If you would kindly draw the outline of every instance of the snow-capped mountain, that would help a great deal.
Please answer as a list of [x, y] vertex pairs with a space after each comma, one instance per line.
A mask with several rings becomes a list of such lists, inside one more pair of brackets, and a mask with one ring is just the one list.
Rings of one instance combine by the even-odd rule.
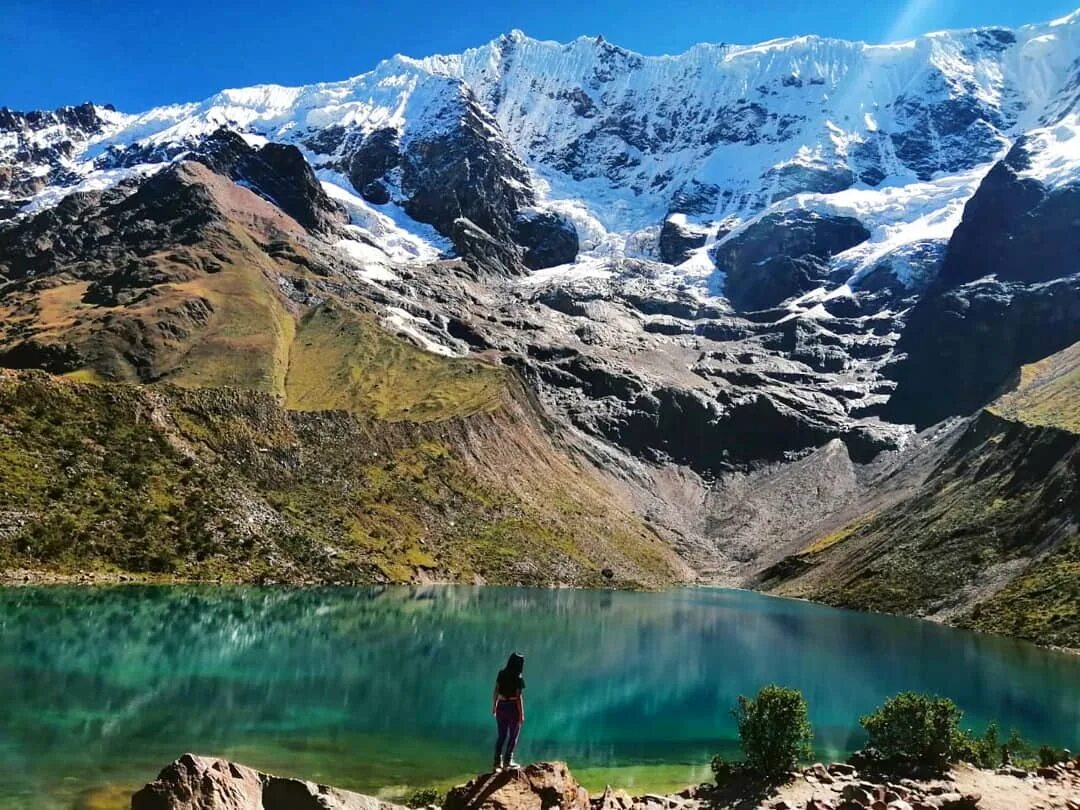
[[[678, 56], [645, 57], [590, 36], [565, 44], [535, 41], [516, 31], [459, 55], [390, 59], [349, 80], [300, 87], [256, 86], [135, 114], [89, 104], [48, 112], [0, 113], [0, 367], [35, 368], [87, 380], [255, 390], [293, 408], [349, 409], [356, 384], [381, 403], [405, 370], [426, 377], [446, 362], [469, 377], [479, 363], [512, 370], [532, 414], [606, 478], [705, 580], [743, 583], [817, 536], [911, 496], [945, 454], [967, 471], [963, 421], [1013, 385], [1021, 366], [1049, 358], [1080, 339], [1080, 11], [1060, 20], [1020, 28], [941, 32], [886, 46], [803, 37], [753, 45], [702, 44]], [[429, 366], [391, 351], [353, 363], [379, 341], [350, 320], [380, 325], [421, 348]], [[994, 452], [1001, 459], [1045, 437], [1024, 433]], [[783, 578], [806, 570], [801, 557], [772, 571]], [[1063, 512], [1063, 497], [1054, 508], [1031, 507], [1035, 521]], [[1042, 554], [1018, 528], [1022, 556]], [[1068, 468], [1055, 438], [1047, 459]], [[499, 452], [529, 453], [513, 441]]]
[[[449, 239], [459, 213], [499, 238], [515, 237], [515, 223], [543, 210], [573, 225], [582, 258], [620, 256], [662, 259], [687, 266], [672, 278], [708, 293], [723, 292], [723, 267], [716, 268], [705, 245], [731, 237], [761, 212], [803, 208], [858, 218], [871, 236], [837, 260], [856, 279], [886, 264], [905, 283], [925, 271], [911, 263], [938, 256], [985, 172], [1026, 131], [1043, 144], [1029, 171], [1061, 184], [1077, 176], [1075, 99], [1080, 73], [1080, 13], [1050, 23], [1023, 27], [938, 33], [882, 46], [803, 36], [748, 46], [704, 43], [678, 56], [644, 57], [592, 36], [564, 44], [531, 40], [518, 30], [464, 54], [413, 59], [399, 55], [350, 80], [300, 87], [260, 86], [222, 92], [202, 102], [168, 106], [133, 115], [85, 105], [69, 113], [6, 115], [0, 122], [0, 157], [12, 167], [4, 181], [5, 206], [37, 210], [69, 189], [100, 187], [179, 157], [222, 126], [241, 132], [252, 143], [295, 143], [328, 184], [343, 189], [358, 222], [377, 222], [375, 241], [412, 242], [398, 230], [431, 235], [414, 222], [431, 224]], [[451, 162], [471, 156], [471, 177], [452, 177]], [[545, 261], [573, 259], [572, 242]], [[458, 198], [452, 211], [439, 198], [448, 187]]]

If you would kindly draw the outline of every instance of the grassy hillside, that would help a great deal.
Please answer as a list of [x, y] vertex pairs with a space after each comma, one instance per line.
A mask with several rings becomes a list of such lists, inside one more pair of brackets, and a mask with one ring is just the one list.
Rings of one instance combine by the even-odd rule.
[[[386, 422], [340, 411], [313, 413], [288, 411], [271, 395], [236, 390], [74, 383], [36, 372], [7, 373], [0, 385], [0, 570], [131, 572], [188, 579], [272, 580], [298, 582], [395, 582], [445, 580], [540, 584], [558, 581], [583, 585], [602, 583], [601, 568], [611, 566], [622, 584], [660, 584], [676, 577], [673, 554], [634, 518], [622, 512], [598, 482], [551, 446], [509, 402], [497, 413], [438, 423]], [[527, 442], [532, 458], [507, 459], [499, 455], [508, 442]]]
[[765, 589], [851, 607], [906, 614], [935, 616], [956, 624], [1080, 649], [1080, 433], [1077, 429], [1077, 393], [1080, 347], [1075, 346], [1022, 370], [1017, 388], [994, 402], [972, 424], [912, 497], [885, 510], [867, 515], [809, 543], [806, 549], [765, 572], [762, 584]]
[[285, 386], [287, 407], [298, 411], [343, 410], [372, 414], [387, 420], [427, 420], [451, 418], [499, 408], [506, 383], [505, 373], [499, 368], [466, 359], [444, 357], [426, 351], [392, 335], [375, 323], [372, 317], [329, 302], [311, 309], [300, 321], [291, 351]]
[[1023, 367], [1020, 372], [1016, 388], [998, 399], [989, 407], [990, 411], [1008, 419], [1032, 425], [1054, 427], [1080, 435], [1080, 343], [1076, 343], [1064, 350], [1040, 361]]
[[183, 164], [158, 174], [128, 197], [80, 195], [5, 234], [0, 259], [0, 365], [53, 371], [0, 376], [0, 570], [127, 572], [190, 579], [393, 582], [447, 580], [540, 584], [600, 584], [608, 566], [622, 584], [662, 584], [683, 575], [675, 554], [616, 500], [595, 469], [558, 446], [517, 382], [504, 367], [429, 353], [386, 331], [301, 226], [272, 204], [200, 164]]

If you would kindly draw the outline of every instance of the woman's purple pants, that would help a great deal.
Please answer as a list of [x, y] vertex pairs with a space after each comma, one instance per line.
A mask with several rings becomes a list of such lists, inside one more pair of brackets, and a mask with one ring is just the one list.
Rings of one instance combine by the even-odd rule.
[[519, 716], [519, 708], [517, 700], [507, 700], [499, 699], [496, 708], [496, 717], [498, 733], [494, 754], [496, 762], [500, 761], [508, 763], [511, 759], [516, 746], [521, 726]]

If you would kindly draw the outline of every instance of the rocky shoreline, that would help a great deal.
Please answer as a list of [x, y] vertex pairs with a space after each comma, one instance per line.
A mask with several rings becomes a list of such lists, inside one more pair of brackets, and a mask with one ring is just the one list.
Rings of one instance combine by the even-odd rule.
[[[1080, 758], [1031, 772], [1016, 767], [986, 771], [962, 765], [939, 777], [884, 779], [861, 773], [849, 763], [815, 764], [791, 775], [788, 783], [771, 789], [747, 784], [724, 786], [701, 785], [668, 795], [646, 794], [638, 796], [611, 787], [593, 796], [575, 780], [565, 762], [542, 762], [482, 775], [449, 791], [441, 804], [427, 805], [427, 810], [614, 810], [1080, 810], [1080, 762]], [[385, 810], [408, 810], [404, 806], [369, 796], [301, 780], [263, 773], [237, 763], [188, 753], [166, 767], [157, 778], [133, 795], [130, 810]]]

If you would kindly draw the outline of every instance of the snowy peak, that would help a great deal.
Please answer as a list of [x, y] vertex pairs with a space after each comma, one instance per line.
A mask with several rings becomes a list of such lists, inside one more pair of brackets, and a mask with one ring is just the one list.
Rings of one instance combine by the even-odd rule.
[[[701, 44], [675, 56], [643, 56], [591, 35], [565, 43], [535, 40], [516, 30], [463, 54], [389, 58], [368, 72], [343, 81], [292, 87], [270, 85], [224, 90], [201, 102], [166, 106], [135, 115], [102, 112], [92, 127], [60, 117], [53, 125], [58, 146], [47, 155], [34, 151], [0, 122], [0, 160], [11, 167], [0, 193], [8, 210], [35, 210], [60, 196], [58, 189], [100, 186], [196, 152], [201, 142], [223, 128], [238, 132], [255, 148], [273, 141], [297, 146], [336, 197], [363, 201], [365, 222], [378, 210], [417, 234], [430, 224], [461, 253], [465, 233], [513, 243], [498, 261], [512, 265], [537, 245], [518, 242], [534, 222], [548, 222], [563, 246], [552, 257], [569, 256], [568, 227], [583, 257], [680, 258], [685, 279], [708, 294], [721, 288], [726, 267], [714, 266], [710, 246], [767, 213], [802, 207], [860, 217], [872, 235], [867, 246], [837, 262], [863, 277], [888, 253], [904, 247], [924, 256], [923, 241], [945, 239], [983, 174], [1028, 132], [1033, 153], [1028, 170], [1056, 184], [1074, 177], [1073, 114], [1080, 96], [1080, 12], [1053, 22], [1011, 30], [994, 28], [936, 33], [880, 46], [807, 35], [752, 45]], [[666, 230], [685, 229], [690, 239], [672, 253], [659, 243], [670, 216], [682, 217]]]

